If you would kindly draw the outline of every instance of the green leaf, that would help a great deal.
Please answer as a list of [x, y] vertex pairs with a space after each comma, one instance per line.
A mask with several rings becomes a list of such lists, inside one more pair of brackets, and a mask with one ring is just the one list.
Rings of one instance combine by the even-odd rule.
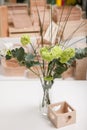
[[54, 71], [54, 72], [59, 74], [60, 75], [65, 71], [67, 70], [66, 67], [62, 66], [58, 66], [60, 67], [56, 67]]
[[74, 57], [70, 59], [66, 64], [70, 66], [71, 65], [72, 65], [75, 60], [75, 57]]
[[8, 60], [12, 58], [12, 56], [6, 55], [5, 58], [6, 56], [6, 60]]
[[40, 64], [39, 61], [35, 61], [34, 57], [35, 59], [35, 55], [31, 54], [26, 54], [25, 57], [25, 63], [28, 68], [35, 66]]
[[55, 60], [51, 60], [53, 61], [49, 62], [48, 67], [48, 74], [49, 72], [49, 71], [53, 69], [55, 65]]
[[17, 48], [12, 50], [11, 51], [12, 55], [15, 59], [16, 56], [16, 53], [18, 49]]
[[37, 65], [39, 65], [39, 62], [37, 61], [31, 61], [24, 63], [27, 65], [25, 66], [29, 68]]
[[34, 60], [35, 56], [32, 54], [28, 54], [25, 56], [25, 60], [26, 62]]
[[55, 78], [53, 79], [57, 78], [61, 78], [61, 75], [57, 73], [54, 73], [53, 77]]
[[85, 49], [84, 47], [85, 57], [87, 57], [87, 46]]
[[67, 64], [63, 63], [63, 64], [58, 61], [60, 60], [56, 60], [55, 63], [56, 63], [55, 66], [53, 70], [53, 77], [56, 78], [60, 78], [62, 73], [67, 70]]
[[77, 59], [81, 59], [85, 57], [87, 57], [87, 47], [83, 49], [76, 49], [75, 59], [76, 58]]
[[5, 57], [7, 61], [8, 60], [12, 58], [12, 54], [10, 50], [8, 50]]
[[18, 49], [16, 49], [15, 56], [19, 62], [23, 60], [24, 60], [25, 53], [23, 48], [21, 47]]

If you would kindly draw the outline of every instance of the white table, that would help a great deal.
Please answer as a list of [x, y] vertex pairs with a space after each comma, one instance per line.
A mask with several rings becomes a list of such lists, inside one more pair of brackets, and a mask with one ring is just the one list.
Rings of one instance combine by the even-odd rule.
[[[56, 130], [56, 129], [53, 125], [48, 119], [41, 116], [39, 112], [39, 106], [42, 96], [42, 89], [40, 85], [40, 81], [37, 79], [31, 79], [27, 81], [4, 81], [0, 81], [0, 130]], [[80, 82], [72, 81], [58, 81], [56, 80], [52, 89], [52, 103], [63, 101], [67, 101], [71, 106], [73, 106], [76, 111], [77, 115], [76, 124], [71, 125], [64, 127], [61, 128], [61, 130], [87, 130], [87, 100], [86, 102], [87, 96], [87, 83], [85, 80], [84, 82], [78, 81]]]

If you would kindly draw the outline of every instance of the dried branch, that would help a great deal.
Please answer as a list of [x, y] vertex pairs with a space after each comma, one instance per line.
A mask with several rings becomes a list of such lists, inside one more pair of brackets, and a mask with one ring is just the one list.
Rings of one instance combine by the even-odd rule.
[[63, 27], [62, 34], [61, 33], [59, 44], [61, 43], [62, 37], [66, 26], [69, 18], [70, 17], [73, 6], [71, 6], [70, 10], [67, 14], [65, 18], [65, 22]]

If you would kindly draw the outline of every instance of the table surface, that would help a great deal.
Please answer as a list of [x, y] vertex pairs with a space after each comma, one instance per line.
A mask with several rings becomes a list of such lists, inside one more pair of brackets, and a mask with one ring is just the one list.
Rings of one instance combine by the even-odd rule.
[[[27, 81], [0, 81], [0, 130], [36, 130], [34, 129], [41, 130], [56, 130], [56, 129], [52, 123], [45, 117], [42, 116], [39, 111], [39, 107], [42, 97], [42, 88], [38, 79], [30, 79]], [[52, 103], [63, 101], [67, 101], [76, 111], [76, 123], [65, 127], [62, 127], [61, 130], [87, 130], [87, 101], [86, 103], [87, 95], [87, 83], [85, 80], [84, 82], [80, 81], [79, 82], [73, 81], [60, 81], [56, 80], [51, 90], [51, 99]]]

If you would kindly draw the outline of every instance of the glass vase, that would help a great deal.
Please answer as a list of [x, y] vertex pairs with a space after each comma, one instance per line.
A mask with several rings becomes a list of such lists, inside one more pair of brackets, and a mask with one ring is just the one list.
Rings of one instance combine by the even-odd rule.
[[53, 83], [49, 81], [50, 82], [46, 81], [45, 81], [43, 85], [42, 83], [43, 93], [42, 100], [40, 105], [40, 109], [41, 115], [42, 115], [46, 116], [47, 114], [48, 105], [51, 104], [51, 96], [52, 92], [51, 94], [51, 88], [53, 84]]

